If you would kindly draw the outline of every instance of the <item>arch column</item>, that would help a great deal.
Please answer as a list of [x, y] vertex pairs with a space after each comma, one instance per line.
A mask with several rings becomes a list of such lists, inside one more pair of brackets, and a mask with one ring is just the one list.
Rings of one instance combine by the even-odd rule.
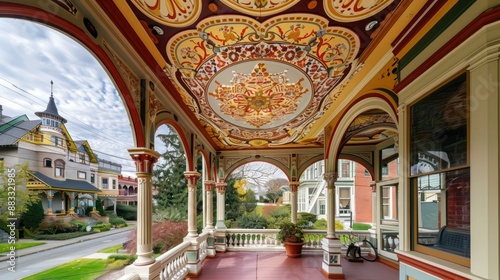
[[160, 154], [152, 150], [145, 148], [134, 148], [128, 150], [135, 163], [138, 183], [138, 193], [137, 197], [138, 201], [137, 212], [137, 259], [133, 264], [137, 266], [144, 266], [154, 263], [152, 244], [152, 186], [151, 181], [153, 166], [160, 156]]
[[217, 222], [216, 220], [215, 247], [217, 252], [226, 252], [226, 236], [225, 238], [226, 231], [226, 227], [224, 222], [225, 220], [225, 192], [227, 184], [222, 180], [215, 184], [217, 191]]
[[290, 195], [291, 213], [291, 222], [293, 223], [297, 223], [297, 219], [298, 203], [297, 196], [298, 188], [300, 184], [300, 182], [296, 181], [290, 183], [290, 191], [291, 191]]
[[210, 230], [214, 229], [213, 220], [213, 189], [215, 185], [215, 181], [205, 181], [205, 189], [206, 207], [206, 211], [207, 211], [205, 215], [206, 218], [206, 222], [205, 229]]
[[322, 273], [330, 279], [345, 279], [342, 269], [341, 262], [341, 244], [339, 239], [335, 237], [335, 211], [336, 207], [335, 194], [335, 183], [338, 177], [337, 172], [326, 172], [323, 179], [327, 182], [327, 222], [327, 235], [322, 242], [323, 257], [322, 268]]
[[196, 206], [197, 202], [196, 191], [196, 184], [198, 179], [200, 178], [201, 174], [195, 171], [188, 171], [184, 173], [184, 174], [188, 182], [188, 233], [187, 237], [198, 237], [197, 228], [197, 215]]

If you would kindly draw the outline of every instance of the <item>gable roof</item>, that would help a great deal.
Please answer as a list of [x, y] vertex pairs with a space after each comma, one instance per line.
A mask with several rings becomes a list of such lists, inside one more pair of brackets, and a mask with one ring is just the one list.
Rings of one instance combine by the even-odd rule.
[[[100, 192], [100, 189], [91, 184], [86, 181], [69, 179], [63, 180], [57, 180], [49, 177], [37, 171], [31, 173], [35, 180], [37, 180], [44, 184], [51, 189], [56, 189], [74, 191], [83, 192], [81, 191], [88, 192]], [[28, 188], [37, 184], [32, 182], [27, 184]]]
[[78, 151], [84, 152], [88, 154], [91, 162], [95, 163], [99, 162], [98, 161], [97, 157], [91, 148], [90, 145], [87, 140], [76, 140], [74, 141], [73, 141]]
[[13, 145], [15, 144], [25, 135], [41, 124], [41, 121], [39, 120], [30, 121], [26, 116], [27, 115], [22, 115], [22, 116], [11, 118], [6, 122], [0, 123], [0, 146]]

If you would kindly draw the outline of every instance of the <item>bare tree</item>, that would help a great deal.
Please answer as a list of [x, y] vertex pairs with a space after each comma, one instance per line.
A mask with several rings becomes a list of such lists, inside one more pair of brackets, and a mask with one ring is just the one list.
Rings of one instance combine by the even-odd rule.
[[268, 187], [268, 182], [272, 180], [277, 179], [286, 181], [288, 185], [288, 181], [285, 174], [277, 167], [268, 163], [262, 162], [253, 162], [241, 166], [232, 173], [233, 177], [240, 179], [245, 179], [247, 182], [247, 188], [253, 190], [257, 194], [261, 195], [266, 194], [267, 197], [269, 185]]
[[233, 171], [234, 177], [247, 180], [249, 185], [258, 186], [265, 186], [268, 181], [273, 178], [276, 178], [277, 174], [282, 174], [281, 170], [275, 166], [264, 162], [254, 162], [252, 163], [244, 164]]
[[287, 186], [289, 185], [289, 181], [287, 179], [281, 178], [274, 178], [276, 179], [272, 179], [265, 183], [268, 188], [266, 195], [267, 198], [274, 203], [283, 195], [283, 191], [282, 187]]

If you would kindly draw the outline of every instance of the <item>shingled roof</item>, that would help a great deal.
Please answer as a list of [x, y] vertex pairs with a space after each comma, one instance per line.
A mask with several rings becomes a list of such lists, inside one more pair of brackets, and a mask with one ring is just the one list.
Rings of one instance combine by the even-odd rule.
[[49, 186], [53, 188], [59, 189], [79, 191], [92, 192], [98, 192], [101, 190], [86, 181], [69, 179], [63, 180], [57, 180], [49, 177], [37, 171], [36, 171], [31, 174], [36, 178]]

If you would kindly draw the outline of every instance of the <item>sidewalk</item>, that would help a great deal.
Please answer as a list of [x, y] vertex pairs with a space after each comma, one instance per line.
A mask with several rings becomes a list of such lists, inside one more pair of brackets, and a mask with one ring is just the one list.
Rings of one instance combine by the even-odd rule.
[[[86, 235], [66, 240], [44, 240], [22, 239], [18, 243], [29, 242], [45, 242], [46, 244], [18, 250], [16, 250], [16, 257], [18, 258], [24, 256], [33, 254], [57, 248], [65, 246], [72, 244], [83, 242], [97, 238], [127, 231], [135, 230], [135, 225], [131, 225], [124, 228], [112, 229], [108, 231]], [[0, 261], [3, 262], [10, 258], [4, 253], [0, 253]]]

